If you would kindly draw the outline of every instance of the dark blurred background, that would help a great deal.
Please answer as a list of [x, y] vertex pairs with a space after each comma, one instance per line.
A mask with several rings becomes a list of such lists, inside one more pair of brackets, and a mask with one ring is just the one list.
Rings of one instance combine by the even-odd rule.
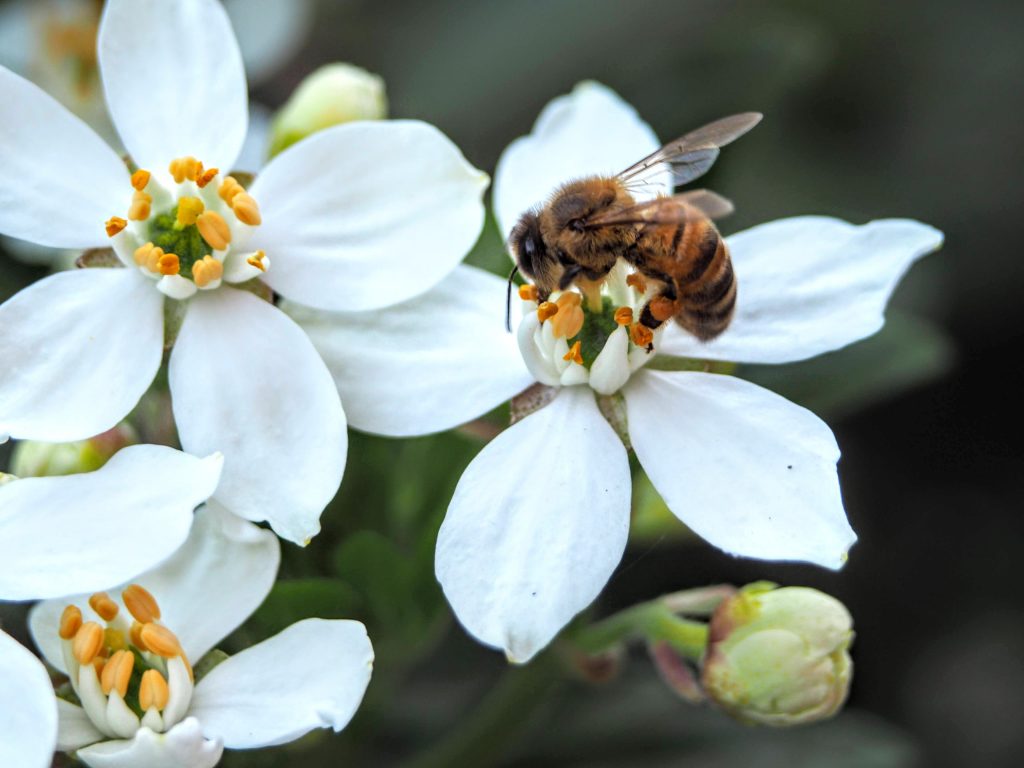
[[[377, 765], [404, 761], [486, 713], [484, 698], [495, 685], [519, 687], [544, 701], [523, 706], [481, 736], [504, 765], [643, 766], [1016, 766], [1024, 763], [1024, 626], [1018, 561], [1024, 544], [1024, 455], [1018, 418], [1024, 382], [1017, 345], [1024, 326], [1024, 263], [1017, 243], [1024, 166], [1024, 4], [946, 0], [887, 2], [582, 0], [498, 2], [471, 0], [319, 2], [305, 42], [253, 96], [273, 109], [306, 75], [323, 62], [350, 61], [386, 78], [391, 116], [423, 118], [446, 131], [476, 166], [491, 172], [504, 146], [529, 130], [541, 107], [585, 78], [614, 87], [666, 139], [734, 110], [764, 111], [764, 124], [725, 154], [707, 183], [736, 201], [738, 212], [723, 226], [726, 232], [790, 214], [820, 213], [862, 222], [891, 215], [918, 218], [946, 232], [945, 248], [914, 267], [892, 301], [890, 326], [873, 341], [804, 365], [742, 372], [811, 407], [829, 421], [845, 454], [839, 466], [848, 513], [860, 537], [843, 572], [736, 560], [684, 536], [678, 524], [638, 537], [595, 611], [597, 615], [691, 585], [761, 579], [815, 586], [842, 598], [856, 618], [855, 677], [848, 708], [835, 722], [784, 732], [747, 728], [672, 697], [642, 654], [629, 658], [618, 680], [596, 687], [557, 680], [542, 669], [505, 674], [505, 660], [469, 641], [448, 615], [430, 569], [433, 536], [456, 479], [480, 445], [460, 434], [402, 442], [354, 436], [343, 491], [325, 519], [325, 533], [302, 553], [289, 548], [280, 584], [267, 607], [234, 640], [265, 634], [289, 613], [332, 611], [365, 619], [378, 646], [378, 670], [364, 711], [343, 737], [314, 736], [294, 747], [230, 757], [233, 765]], [[503, 268], [500, 238], [491, 225], [471, 258], [478, 264]], [[421, 595], [422, 615], [387, 615], [393, 589]], [[39, 273], [4, 260], [5, 290]]]

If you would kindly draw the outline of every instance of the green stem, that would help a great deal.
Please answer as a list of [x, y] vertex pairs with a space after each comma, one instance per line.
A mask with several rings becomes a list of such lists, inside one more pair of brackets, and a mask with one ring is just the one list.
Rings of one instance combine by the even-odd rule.
[[404, 768], [448, 768], [452, 766], [471, 766], [481, 768], [495, 764], [504, 754], [505, 749], [518, 737], [529, 723], [530, 717], [564, 681], [558, 661], [553, 652], [549, 651], [536, 658], [526, 666], [510, 668], [503, 675], [498, 683], [474, 709], [471, 715], [458, 724], [453, 731], [437, 743], [405, 764]]
[[650, 641], [665, 641], [687, 658], [698, 660], [702, 657], [707, 643], [708, 629], [704, 623], [679, 618], [667, 607], [658, 600], [631, 607], [596, 623], [576, 631], [571, 638], [572, 643], [585, 653], [598, 654], [633, 638], [642, 637]]

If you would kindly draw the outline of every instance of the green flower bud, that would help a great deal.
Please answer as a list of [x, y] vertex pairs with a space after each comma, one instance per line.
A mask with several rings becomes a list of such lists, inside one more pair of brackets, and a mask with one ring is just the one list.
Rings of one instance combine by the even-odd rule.
[[271, 128], [270, 155], [274, 156], [293, 144], [320, 130], [351, 121], [383, 119], [388, 115], [384, 81], [379, 77], [351, 64], [336, 63], [323, 66], [303, 81], [275, 117]]
[[836, 599], [813, 589], [800, 587], [778, 588], [766, 582], [750, 585], [721, 603], [711, 619], [708, 646], [704, 657], [701, 682], [706, 694], [737, 719], [747, 722], [776, 726], [800, 725], [827, 718], [837, 713], [847, 696], [852, 674], [852, 663], [848, 651], [853, 639], [852, 619], [846, 608]]
[[100, 468], [119, 450], [138, 441], [134, 430], [125, 422], [108, 431], [86, 440], [69, 443], [51, 443], [32, 441], [20, 441], [15, 444], [10, 467], [12, 474], [18, 477], [60, 476], [94, 471]]

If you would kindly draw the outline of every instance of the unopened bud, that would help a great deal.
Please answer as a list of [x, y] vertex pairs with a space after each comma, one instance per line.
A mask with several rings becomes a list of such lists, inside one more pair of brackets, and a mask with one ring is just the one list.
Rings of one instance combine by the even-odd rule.
[[275, 117], [271, 128], [270, 155], [274, 156], [298, 141], [328, 127], [358, 120], [384, 119], [388, 113], [384, 82], [380, 77], [350, 64], [334, 63], [322, 67], [307, 77], [298, 87]]
[[703, 663], [701, 682], [706, 694], [725, 710], [742, 721], [775, 726], [799, 725], [827, 718], [837, 713], [847, 696], [852, 674], [852, 664], [848, 651], [853, 638], [852, 619], [846, 608], [836, 599], [813, 589], [800, 587], [777, 588], [773, 585], [760, 583], [746, 587], [720, 604], [710, 623], [709, 641]]
[[12, 474], [21, 477], [61, 476], [94, 471], [100, 468], [119, 450], [138, 441], [135, 431], [125, 422], [107, 431], [90, 439], [69, 443], [50, 443], [34, 441], [20, 441], [15, 444], [10, 467]]

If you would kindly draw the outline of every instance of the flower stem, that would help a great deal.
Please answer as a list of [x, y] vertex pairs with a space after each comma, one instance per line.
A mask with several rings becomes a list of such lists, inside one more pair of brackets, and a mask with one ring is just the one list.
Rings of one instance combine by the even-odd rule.
[[505, 672], [496, 685], [462, 722], [440, 741], [406, 763], [403, 768], [447, 768], [451, 766], [471, 766], [481, 768], [494, 764], [502, 758], [506, 749], [522, 732], [530, 722], [530, 717], [565, 680], [555, 653], [549, 650], [524, 666], [510, 668]]
[[665, 605], [658, 600], [631, 607], [596, 623], [576, 631], [570, 638], [574, 645], [585, 653], [595, 654], [603, 652], [630, 639], [642, 637], [650, 642], [663, 641], [688, 658], [697, 662], [702, 657], [707, 643], [708, 629], [704, 623], [679, 618]]

